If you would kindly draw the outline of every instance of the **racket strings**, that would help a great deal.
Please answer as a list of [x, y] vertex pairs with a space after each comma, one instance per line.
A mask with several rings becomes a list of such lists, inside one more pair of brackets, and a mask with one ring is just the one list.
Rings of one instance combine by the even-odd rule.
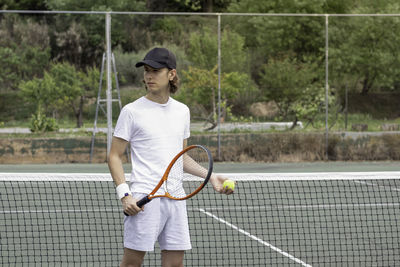
[[[190, 149], [183, 154], [178, 159], [172, 167], [168, 178], [166, 184], [166, 191], [172, 196], [176, 198], [181, 198], [186, 196], [193, 192], [202, 185], [208, 173], [209, 169], [209, 157], [207, 152], [203, 148], [199, 147], [195, 147]], [[189, 183], [185, 181], [191, 181]]]
[[183, 190], [182, 183], [184, 174], [183, 173], [183, 160], [182, 155], [181, 157], [177, 159], [177, 160], [172, 167], [168, 176], [168, 178], [165, 182], [165, 191], [169, 193], [172, 197], [179, 198], [184, 197], [185, 195], [185, 191]]

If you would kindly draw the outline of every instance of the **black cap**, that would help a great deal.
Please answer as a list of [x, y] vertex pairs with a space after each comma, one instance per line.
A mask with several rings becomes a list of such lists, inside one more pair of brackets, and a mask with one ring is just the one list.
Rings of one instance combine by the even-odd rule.
[[158, 69], [163, 68], [176, 69], [176, 59], [174, 54], [167, 49], [165, 48], [154, 48], [148, 52], [143, 60], [139, 62], [134, 65], [138, 68], [144, 65], [148, 65], [153, 68]]

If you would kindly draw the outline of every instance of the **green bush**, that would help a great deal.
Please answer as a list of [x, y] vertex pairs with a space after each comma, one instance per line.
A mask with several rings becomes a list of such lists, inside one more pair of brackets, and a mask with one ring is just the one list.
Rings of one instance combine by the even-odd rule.
[[50, 118], [45, 115], [39, 111], [35, 114], [32, 115], [29, 126], [31, 132], [45, 132], [56, 131], [60, 128], [59, 127], [55, 119], [54, 118]]

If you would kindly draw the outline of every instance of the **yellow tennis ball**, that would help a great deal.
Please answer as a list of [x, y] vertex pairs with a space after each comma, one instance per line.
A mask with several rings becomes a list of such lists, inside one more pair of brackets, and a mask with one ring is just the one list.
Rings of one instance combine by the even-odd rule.
[[234, 181], [230, 180], [225, 180], [223, 184], [223, 188], [227, 188], [233, 190], [234, 190], [235, 186], [235, 185]]

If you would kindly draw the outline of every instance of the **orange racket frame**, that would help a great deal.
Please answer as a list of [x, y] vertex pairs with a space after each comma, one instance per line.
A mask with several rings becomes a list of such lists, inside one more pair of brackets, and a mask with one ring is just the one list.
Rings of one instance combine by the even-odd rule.
[[[184, 200], [192, 197], [201, 191], [208, 182], [211, 176], [213, 168], [213, 159], [210, 151], [206, 147], [199, 145], [190, 145], [177, 154], [172, 160], [168, 166], [162, 177], [159, 182], [153, 190], [153, 191], [143, 198], [137, 202], [137, 207], [142, 207], [153, 199], [160, 197], [166, 197], [175, 200]], [[187, 195], [179, 198], [171, 196], [167, 191], [165, 194], [159, 195], [155, 195], [156, 193], [161, 187], [168, 179], [169, 174], [173, 166], [178, 159], [185, 153], [190, 150], [194, 149], [197, 148], [201, 148], [207, 153], [208, 157], [208, 169], [207, 174], [200, 186], [195, 190]]]

